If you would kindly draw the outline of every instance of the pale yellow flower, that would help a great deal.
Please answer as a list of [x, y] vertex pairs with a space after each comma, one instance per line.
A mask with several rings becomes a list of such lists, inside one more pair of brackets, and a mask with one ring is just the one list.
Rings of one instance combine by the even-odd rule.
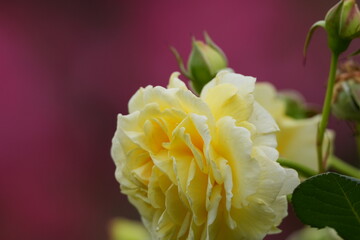
[[122, 192], [127, 195], [129, 200], [140, 212], [143, 222], [154, 239], [167, 239], [250, 240], [263, 239], [266, 234], [278, 232], [277, 226], [287, 214], [287, 204], [286, 195], [291, 193], [299, 182], [296, 171], [282, 167], [276, 162], [278, 156], [275, 132], [278, 131], [278, 126], [268, 112], [254, 100], [255, 79], [238, 74], [223, 71], [204, 87], [200, 97], [195, 96], [178, 77], [178, 72], [171, 76], [168, 88], [148, 86], [137, 91], [129, 103], [129, 115], [119, 115], [117, 129], [113, 139], [112, 156], [116, 165], [116, 177], [120, 184]]
[[[265, 109], [269, 111], [279, 126], [280, 130], [277, 134], [278, 148], [279, 153], [282, 158], [299, 163], [316, 171], [318, 171], [317, 153], [316, 146], [316, 137], [318, 125], [321, 119], [321, 115], [316, 115], [312, 117], [301, 119], [295, 119], [286, 115], [286, 104], [284, 100], [280, 98], [274, 86], [269, 83], [261, 82], [263, 83], [257, 83], [255, 89], [255, 98]], [[333, 140], [334, 134], [331, 130], [326, 130], [326, 140], [324, 143], [324, 151], [327, 147], [327, 144]]]
[[150, 237], [148, 233], [144, 227], [141, 222], [134, 221], [126, 219], [120, 218], [116, 218], [111, 221], [110, 226], [110, 240], [150, 240]]
[[294, 233], [285, 240], [343, 240], [342, 238], [338, 236], [337, 232], [334, 229], [326, 227], [321, 229], [306, 227]]

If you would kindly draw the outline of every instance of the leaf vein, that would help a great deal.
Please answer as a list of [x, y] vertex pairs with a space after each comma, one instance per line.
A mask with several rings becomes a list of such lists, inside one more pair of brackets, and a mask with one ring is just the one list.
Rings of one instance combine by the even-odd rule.
[[333, 179], [335, 179], [335, 181], [337, 184], [340, 190], [342, 191], [349, 206], [353, 212], [359, 224], [360, 224], [360, 218], [358, 214], [351, 203], [349, 198], [347, 194], [344, 190], [342, 186], [341, 186], [336, 178], [333, 177]]

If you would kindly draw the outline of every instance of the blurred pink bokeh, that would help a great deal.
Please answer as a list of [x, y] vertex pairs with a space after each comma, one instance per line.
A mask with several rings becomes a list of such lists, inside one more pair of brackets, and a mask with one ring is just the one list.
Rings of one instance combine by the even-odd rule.
[[[202, 33], [205, 29], [227, 54], [231, 67], [238, 72], [257, 77], [259, 81], [269, 81], [280, 89], [297, 89], [311, 102], [321, 104], [324, 94], [329, 58], [324, 31], [317, 32], [310, 46], [307, 65], [302, 66], [302, 49], [305, 36], [312, 23], [323, 18], [326, 12], [336, 1], [320, 0], [301, 0], [289, 1], [271, 0], [249, 1], [230, 0], [222, 1], [178, 1], [170, 0], [148, 1], [126, 1], [104, 0], [82, 1], [23, 1], [0, 1], [0, 105], [1, 109], [0, 214], [0, 239], [9, 240], [64, 240], [108, 240], [107, 225], [110, 219], [117, 216], [138, 219], [137, 212], [119, 192], [119, 187], [114, 177], [115, 168], [110, 156], [111, 139], [115, 130], [117, 113], [127, 113], [127, 101], [139, 87], [151, 84], [165, 86], [171, 73], [178, 70], [175, 60], [169, 50], [170, 45], [175, 46], [186, 59], [189, 53], [191, 36], [202, 38]], [[337, 154], [349, 162], [355, 154], [355, 146], [352, 140], [352, 130], [344, 123], [333, 119], [332, 126], [339, 130], [337, 134]], [[299, 227], [299, 222], [291, 215], [282, 226], [283, 234], [270, 236], [265, 239], [283, 239], [293, 230]]]

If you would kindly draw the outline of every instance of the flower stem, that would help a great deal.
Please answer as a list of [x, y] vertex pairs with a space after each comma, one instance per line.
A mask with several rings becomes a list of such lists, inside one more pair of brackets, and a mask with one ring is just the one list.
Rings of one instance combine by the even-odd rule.
[[330, 167], [335, 170], [336, 170], [340, 173], [345, 174], [352, 177], [359, 178], [360, 180], [360, 169], [358, 169], [355, 167], [349, 164], [334, 156], [332, 156], [329, 163], [329, 167]]
[[332, 53], [331, 57], [331, 61], [329, 74], [325, 99], [322, 111], [322, 118], [318, 128], [317, 135], [317, 147], [318, 165], [319, 173], [323, 173], [325, 170], [324, 164], [323, 149], [323, 144], [325, 131], [328, 124], [329, 117], [331, 108], [331, 103], [335, 81], [337, 64], [338, 62], [338, 54], [334, 53]]
[[280, 157], [277, 161], [281, 166], [295, 169], [300, 175], [307, 178], [313, 176], [317, 174], [317, 172], [305, 166], [292, 161], [281, 158]]

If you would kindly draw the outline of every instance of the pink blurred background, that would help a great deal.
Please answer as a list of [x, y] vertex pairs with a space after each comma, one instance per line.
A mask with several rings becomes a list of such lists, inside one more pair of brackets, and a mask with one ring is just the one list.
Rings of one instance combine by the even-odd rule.
[[[175, 46], [186, 59], [189, 53], [191, 36], [202, 38], [202, 33], [205, 29], [227, 54], [231, 67], [237, 72], [258, 77], [258, 81], [270, 81], [280, 89], [295, 89], [301, 91], [308, 101], [320, 104], [324, 96], [329, 60], [329, 53], [325, 44], [325, 32], [317, 32], [311, 45], [306, 66], [302, 66], [302, 49], [305, 36], [312, 23], [323, 18], [326, 12], [336, 1], [322, 0], [295, 0], [291, 1], [271, 0], [245, 1], [234, 0], [218, 1], [181, 1], [169, 0], [147, 1], [116, 1], [112, 0], [74, 1], [23, 1], [0, 1], [0, 89], [1, 125], [0, 196], [0, 239], [7, 240], [64, 240], [108, 240], [107, 226], [110, 219], [117, 216], [138, 219], [137, 213], [120, 192], [114, 177], [115, 168], [110, 156], [111, 139], [115, 130], [117, 113], [127, 113], [127, 101], [140, 86], [153, 85], [165, 86], [171, 73], [178, 70], [176, 62], [169, 50], [170, 45]], [[333, 120], [331, 125], [339, 130], [337, 134], [337, 155], [351, 162], [355, 153], [355, 146], [352, 140], [352, 132], [346, 123]], [[271, 236], [265, 239], [283, 239], [293, 230], [299, 227], [299, 222], [291, 215], [283, 224], [283, 234]], [[356, 41], [351, 49], [355, 49]]]

